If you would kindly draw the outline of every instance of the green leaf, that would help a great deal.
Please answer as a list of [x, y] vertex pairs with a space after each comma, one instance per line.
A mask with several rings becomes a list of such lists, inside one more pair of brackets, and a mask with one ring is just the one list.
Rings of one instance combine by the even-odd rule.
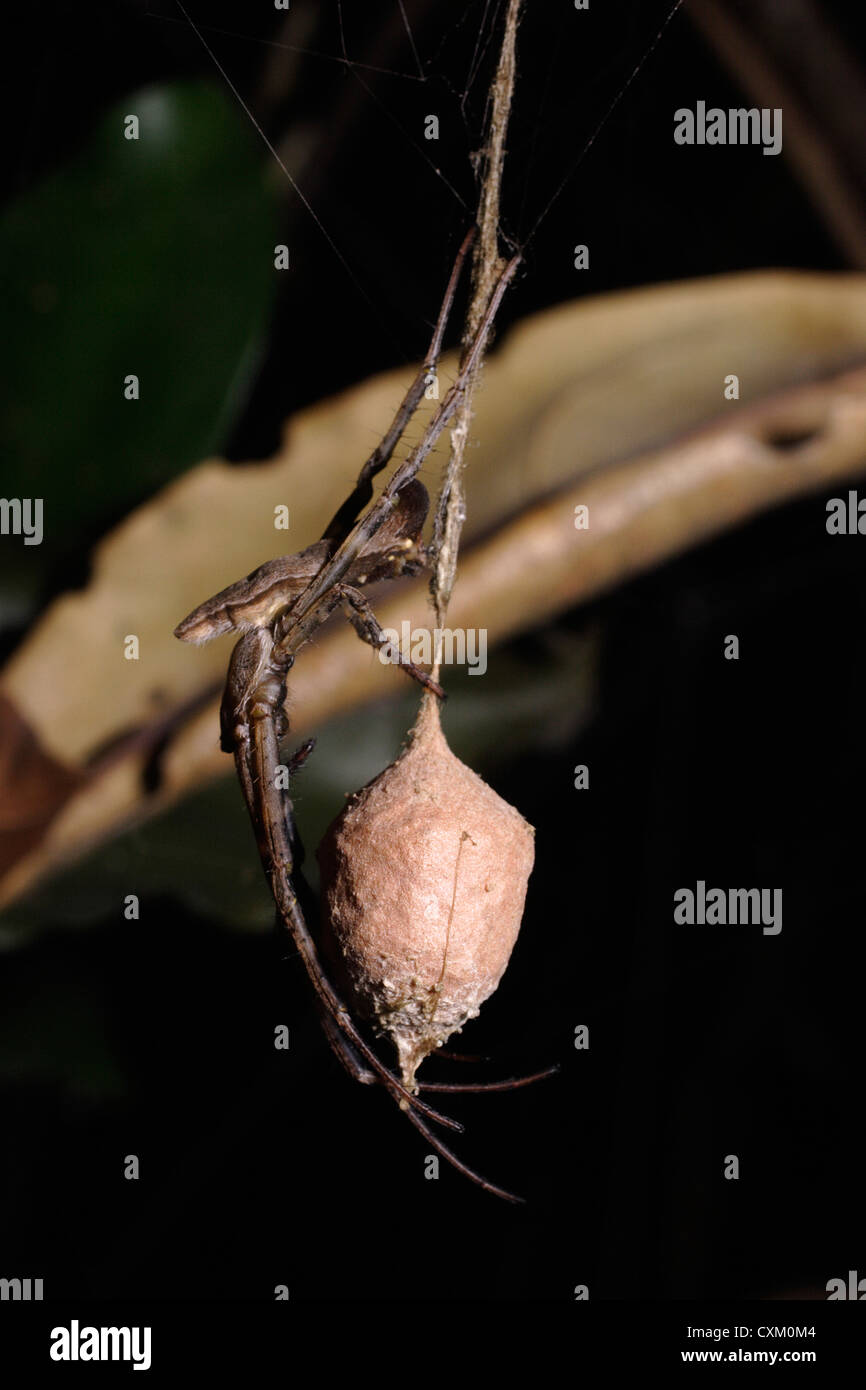
[[[78, 157], [10, 205], [0, 222], [8, 355], [0, 400], [0, 445], [4, 459], [4, 496], [44, 498], [44, 542], [40, 548], [10, 537], [3, 544], [2, 583], [20, 609], [49, 565], [79, 547], [85, 527], [89, 535], [218, 446], [251, 372], [265, 328], [277, 273], [274, 269], [275, 213], [255, 135], [230, 97], [206, 82], [146, 88], [129, 95], [105, 116]], [[139, 377], [140, 399], [124, 399], [124, 378]], [[138, 116], [139, 139], [125, 138], [125, 116]]]

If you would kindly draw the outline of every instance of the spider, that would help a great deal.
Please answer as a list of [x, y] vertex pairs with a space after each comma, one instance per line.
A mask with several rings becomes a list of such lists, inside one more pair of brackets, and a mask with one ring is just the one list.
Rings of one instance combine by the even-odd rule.
[[[520, 262], [517, 255], [505, 265], [492, 292], [482, 320], [461, 361], [457, 377], [430, 420], [422, 438], [395, 471], [372, 506], [373, 478], [386, 467], [415, 412], [439, 358], [443, 337], [463, 263], [474, 236], [474, 228], [465, 237], [454, 264], [427, 355], [383, 439], [363, 465], [353, 492], [337, 511], [319, 541], [299, 553], [270, 561], [200, 605], [176, 626], [177, 638], [200, 644], [232, 629], [243, 634], [233, 650], [220, 712], [221, 748], [233, 755], [264, 868], [282, 922], [302, 958], [316, 994], [321, 1022], [332, 1048], [350, 1075], [361, 1084], [381, 1084], [438, 1154], [463, 1175], [487, 1191], [512, 1203], [524, 1200], [472, 1170], [430, 1130], [427, 1120], [461, 1133], [464, 1126], [437, 1111], [404, 1085], [367, 1043], [325, 972], [317, 945], [307, 925], [292, 878], [300, 856], [291, 803], [278, 777], [280, 740], [289, 732], [284, 706], [288, 674], [300, 649], [340, 605], [362, 639], [379, 649], [388, 643], [360, 587], [375, 580], [420, 572], [428, 560], [420, 537], [428, 509], [428, 496], [416, 473], [460, 404], [505, 291]], [[477, 1085], [438, 1083], [421, 1087], [427, 1091], [469, 1092], [509, 1090], [552, 1074], [555, 1067], [530, 1076]], [[441, 699], [445, 692], [427, 673], [391, 649], [391, 660]], [[289, 777], [304, 764], [315, 744], [309, 739], [288, 761]]]

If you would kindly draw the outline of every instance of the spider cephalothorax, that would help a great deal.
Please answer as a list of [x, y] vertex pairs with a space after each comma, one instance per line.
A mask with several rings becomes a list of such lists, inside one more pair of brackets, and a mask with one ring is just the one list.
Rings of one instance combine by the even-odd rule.
[[[300, 552], [267, 561], [244, 578], [232, 584], [201, 604], [176, 626], [175, 635], [182, 640], [202, 644], [233, 629], [242, 633], [258, 627], [269, 627], [285, 616], [337, 550], [336, 540], [325, 537]], [[361, 585], [381, 579], [418, 572], [423, 566], [425, 557], [420, 537], [429, 507], [428, 491], [418, 479], [412, 479], [397, 495], [393, 509], [369, 543], [348, 567], [344, 580], [345, 585]], [[335, 585], [334, 607], [340, 598], [339, 585]]]

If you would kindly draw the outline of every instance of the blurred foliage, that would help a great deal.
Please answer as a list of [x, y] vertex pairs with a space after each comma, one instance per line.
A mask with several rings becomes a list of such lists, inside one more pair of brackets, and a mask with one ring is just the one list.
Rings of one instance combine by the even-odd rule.
[[[229, 96], [210, 83], [196, 81], [149, 87], [130, 94], [101, 120], [76, 158], [13, 201], [0, 221], [7, 342], [15, 345], [4, 368], [0, 420], [5, 496], [46, 497], [44, 546], [4, 545], [0, 562], [0, 594], [8, 623], [21, 624], [31, 613], [48, 565], [75, 554], [95, 532], [218, 446], [248, 384], [264, 337], [274, 286], [275, 211], [253, 133]], [[140, 400], [124, 399], [124, 377], [131, 373], [140, 377]], [[124, 117], [138, 115], [139, 139], [124, 138]]]
[[[161, 815], [107, 843], [0, 914], [0, 946], [19, 946], [44, 926], [82, 928], [114, 916], [120, 928], [138, 929], [123, 916], [124, 898], [131, 892], [146, 900], [161, 895], [177, 899], [201, 918], [241, 930], [266, 931], [273, 922], [273, 905], [263, 878], [241, 793], [233, 776], [209, 784]], [[597, 633], [551, 628], [489, 653], [487, 674], [472, 677], [464, 667], [447, 671], [448, 700], [442, 724], [454, 752], [495, 784], [496, 764], [568, 742], [593, 714], [597, 660]], [[407, 682], [404, 693], [331, 721], [320, 730], [316, 751], [292, 786], [296, 815], [306, 850], [305, 874], [316, 883], [315, 848], [329, 822], [342, 808], [343, 797], [374, 777], [396, 757], [417, 712], [418, 694]]]

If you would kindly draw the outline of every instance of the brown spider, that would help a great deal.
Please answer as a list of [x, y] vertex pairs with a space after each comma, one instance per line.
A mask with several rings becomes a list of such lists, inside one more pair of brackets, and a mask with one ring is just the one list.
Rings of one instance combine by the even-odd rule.
[[[202, 643], [232, 629], [243, 634], [233, 650], [221, 709], [221, 747], [234, 758], [266, 874], [281, 918], [302, 958], [317, 995], [321, 1020], [332, 1048], [351, 1076], [363, 1084], [382, 1084], [412, 1123], [453, 1167], [487, 1191], [514, 1203], [522, 1200], [469, 1168], [428, 1128], [427, 1119], [461, 1132], [463, 1126], [433, 1109], [404, 1086], [367, 1043], [326, 975], [317, 947], [304, 918], [292, 880], [296, 857], [292, 804], [279, 782], [279, 742], [289, 729], [284, 707], [287, 674], [299, 650], [340, 604], [363, 640], [380, 649], [387, 640], [359, 587], [371, 581], [419, 571], [427, 561], [420, 534], [428, 511], [428, 494], [415, 475], [456, 410], [481, 353], [502, 296], [520, 261], [516, 256], [502, 269], [479, 327], [460, 364], [458, 375], [431, 419], [422, 438], [361, 517], [373, 496], [373, 478], [387, 465], [417, 407], [436, 364], [460, 272], [475, 231], [469, 231], [457, 255], [428, 353], [383, 439], [364, 464], [353, 492], [332, 518], [321, 539], [298, 554], [272, 560], [194, 609], [174, 630], [181, 640]], [[433, 1084], [421, 1088], [429, 1091], [470, 1092], [512, 1089], [553, 1073], [553, 1067], [534, 1075], [485, 1085]], [[393, 652], [392, 660], [441, 698], [443, 690], [422, 670]], [[315, 741], [307, 741], [288, 762], [290, 775], [307, 759]]]

